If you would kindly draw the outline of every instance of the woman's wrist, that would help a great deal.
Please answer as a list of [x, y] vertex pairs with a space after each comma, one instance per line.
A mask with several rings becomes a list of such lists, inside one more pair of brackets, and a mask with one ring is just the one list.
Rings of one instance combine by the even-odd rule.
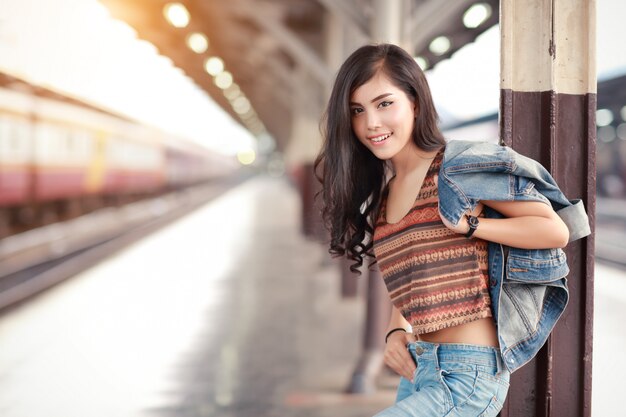
[[407, 333], [407, 331], [406, 329], [401, 327], [397, 327], [397, 328], [392, 329], [389, 331], [387, 333], [385, 337], [385, 343], [387, 343], [390, 336], [395, 333], [401, 331], [405, 333]]

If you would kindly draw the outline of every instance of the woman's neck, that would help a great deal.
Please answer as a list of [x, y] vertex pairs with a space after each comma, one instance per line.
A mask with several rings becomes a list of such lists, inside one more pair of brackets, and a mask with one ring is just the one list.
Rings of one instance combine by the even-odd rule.
[[436, 156], [439, 150], [439, 149], [432, 151], [425, 151], [417, 147], [414, 142], [410, 141], [400, 152], [391, 159], [392, 166], [396, 177], [400, 179], [409, 176], [413, 173], [431, 165], [432, 161]]

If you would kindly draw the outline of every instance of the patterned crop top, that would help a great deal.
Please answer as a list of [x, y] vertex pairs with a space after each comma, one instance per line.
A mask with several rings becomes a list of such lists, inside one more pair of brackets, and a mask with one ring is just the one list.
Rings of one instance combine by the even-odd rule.
[[387, 189], [383, 195], [380, 213], [375, 226], [373, 241], [374, 253], [392, 302], [412, 326], [414, 334], [427, 333], [493, 316], [490, 308], [487, 242], [477, 238], [467, 238], [448, 229], [443, 223], [438, 213], [438, 190], [434, 179], [443, 161], [443, 148], [433, 160], [413, 206], [407, 215], [398, 222], [391, 224], [386, 222]]

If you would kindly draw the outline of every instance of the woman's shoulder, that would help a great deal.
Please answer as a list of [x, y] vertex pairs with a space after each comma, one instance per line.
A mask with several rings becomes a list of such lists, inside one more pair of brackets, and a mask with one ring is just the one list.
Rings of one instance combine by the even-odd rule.
[[444, 155], [445, 165], [454, 161], [461, 162], [470, 162], [478, 160], [487, 160], [508, 161], [512, 156], [510, 147], [500, 145], [496, 143], [484, 141], [456, 140], [449, 140], [446, 144]]
[[473, 152], [488, 153], [507, 147], [496, 143], [486, 141], [478, 140], [458, 140], [450, 139], [452, 140], [447, 140], [445, 148], [445, 155], [456, 154], [469, 151]]

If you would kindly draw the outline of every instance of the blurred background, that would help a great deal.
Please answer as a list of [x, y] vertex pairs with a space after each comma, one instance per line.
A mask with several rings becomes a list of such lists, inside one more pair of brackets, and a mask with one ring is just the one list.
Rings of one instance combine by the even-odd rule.
[[[185, 0], [0, 0], [0, 415], [4, 417], [139, 416], [369, 416], [394, 401], [396, 378], [383, 369], [373, 381], [359, 381], [358, 362], [364, 348], [365, 293], [363, 281], [355, 277], [348, 287], [341, 278], [343, 265], [327, 256], [325, 231], [314, 219], [316, 182], [310, 168], [321, 143], [319, 123], [335, 72], [346, 56], [389, 21], [377, 1], [285, 0]], [[626, 5], [622, 0], [597, 0], [597, 191], [593, 403], [593, 416], [615, 415], [619, 403], [619, 377], [626, 369], [620, 348], [626, 339], [618, 320], [626, 310], [626, 56], [622, 48]], [[400, 34], [427, 75], [446, 138], [498, 141], [500, 45], [498, 0], [443, 2], [425, 0], [405, 2], [407, 21]]]

